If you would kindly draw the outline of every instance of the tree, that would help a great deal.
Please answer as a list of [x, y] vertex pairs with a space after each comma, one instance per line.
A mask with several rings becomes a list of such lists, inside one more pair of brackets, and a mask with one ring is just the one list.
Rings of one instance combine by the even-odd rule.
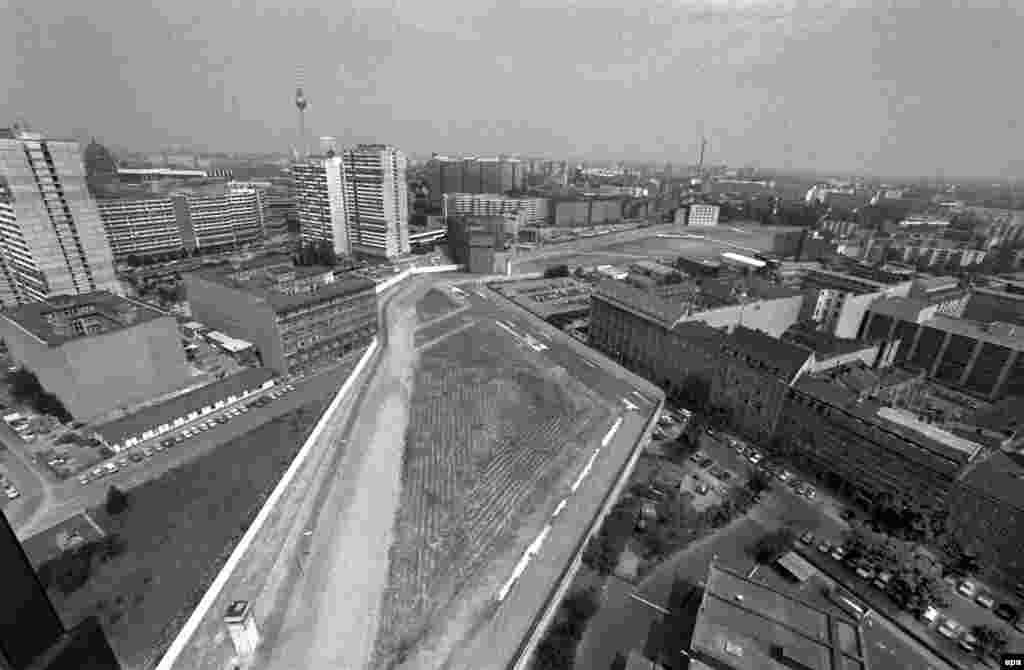
[[608, 536], [602, 532], [590, 539], [584, 551], [583, 562], [603, 576], [611, 575], [618, 565], [618, 558]]
[[127, 510], [129, 506], [129, 498], [127, 494], [115, 486], [110, 486], [108, 489], [105, 506], [107, 513], [111, 515], [117, 515]]
[[978, 639], [977, 651], [978, 655], [983, 658], [987, 656], [997, 657], [1007, 648], [1008, 640], [1006, 634], [1000, 629], [984, 625], [976, 625], [971, 628], [972, 634]]
[[762, 536], [755, 545], [753, 552], [755, 559], [762, 564], [770, 564], [792, 549], [796, 538], [793, 530], [788, 527], [783, 527], [775, 531]]
[[750, 475], [746, 483], [747, 489], [756, 497], [771, 488], [772, 482], [769, 476], [763, 470], [755, 469]]
[[567, 264], [560, 264], [558, 265], [550, 266], [545, 269], [543, 274], [544, 278], [553, 278], [570, 277], [570, 272]]
[[544, 638], [538, 646], [534, 661], [534, 670], [572, 670], [575, 660], [576, 642], [563, 633], [558, 633], [552, 629]]
[[598, 592], [595, 587], [591, 587], [583, 589], [577, 589], [571, 592], [566, 598], [563, 605], [570, 617], [586, 622], [597, 612], [600, 607], [600, 597]]

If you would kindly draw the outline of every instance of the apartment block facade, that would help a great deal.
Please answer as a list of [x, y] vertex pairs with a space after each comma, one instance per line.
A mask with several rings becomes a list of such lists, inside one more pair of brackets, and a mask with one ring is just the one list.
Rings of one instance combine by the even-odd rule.
[[172, 253], [184, 248], [182, 231], [180, 227], [174, 202], [169, 198], [147, 198], [143, 199], [109, 198], [96, 201], [104, 225], [114, 258], [121, 259], [133, 255], [138, 257]]
[[344, 356], [356, 349], [367, 345], [378, 331], [377, 302], [374, 282], [362, 279], [337, 278], [331, 268], [298, 268], [279, 266], [247, 270], [243, 272], [209, 270], [185, 275], [186, 290], [194, 318], [220, 331], [253, 343], [258, 349], [263, 365], [281, 374], [293, 374], [308, 371]]
[[686, 224], [692, 226], [712, 226], [717, 225], [719, 217], [719, 207], [716, 205], [700, 204], [690, 204], [688, 208]]
[[299, 223], [300, 237], [303, 242], [314, 244], [324, 241], [330, 243], [337, 257], [351, 254], [345, 198], [345, 177], [341, 157], [332, 156], [321, 158], [312, 158], [306, 161], [294, 163], [291, 167], [293, 182], [293, 195]]
[[0, 316], [0, 335], [8, 347], [13, 361], [33, 372], [47, 391], [54, 393], [76, 419], [90, 419], [119, 408], [142, 402], [185, 386], [190, 376], [175, 317], [138, 302], [105, 292], [90, 294], [55, 296], [43, 301], [27, 303]]
[[18, 129], [0, 129], [0, 199], [8, 204], [0, 214], [0, 253], [5, 263], [7, 284], [1, 292], [8, 304], [25, 303], [60, 294], [83, 294], [105, 289], [119, 294], [121, 290], [115, 277], [113, 258], [95, 202], [89, 192], [79, 144], [75, 141], [51, 140], [40, 134]]
[[407, 159], [404, 153], [390, 145], [365, 144], [345, 151], [343, 155], [345, 212], [351, 251], [377, 257], [393, 258], [410, 253], [407, 185], [406, 181]]
[[524, 224], [534, 226], [541, 226], [547, 224], [549, 217], [549, 201], [545, 198], [521, 197], [512, 197], [494, 194], [445, 193], [441, 208], [445, 216], [521, 216]]

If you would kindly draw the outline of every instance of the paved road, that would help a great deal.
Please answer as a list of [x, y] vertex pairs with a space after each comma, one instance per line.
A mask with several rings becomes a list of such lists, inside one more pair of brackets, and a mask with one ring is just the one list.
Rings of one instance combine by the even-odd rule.
[[0, 426], [0, 443], [4, 448], [0, 460], [3, 464], [3, 468], [22, 496], [12, 501], [5, 501], [3, 509], [11, 526], [16, 530], [24, 524], [42, 509], [49, 505], [52, 495], [53, 483], [40, 474], [31, 463], [28, 445], [8, 425], [4, 424]]
[[[40, 501], [33, 509], [22, 508], [12, 520], [19, 538], [25, 539], [66, 519], [87, 508], [102, 504], [111, 484], [127, 490], [159, 476], [168, 470], [195, 459], [219, 445], [241, 435], [274, 418], [336, 391], [339, 385], [335, 370], [327, 370], [319, 374], [295, 383], [296, 390], [264, 407], [254, 408], [222, 425], [218, 425], [140, 463], [133, 463], [114, 474], [82, 486], [75, 477], [54, 485], [41, 475], [35, 474], [39, 487], [32, 495]], [[49, 489], [50, 494], [48, 499], [41, 493], [43, 485]], [[156, 439], [144, 444], [151, 445], [160, 441]]]

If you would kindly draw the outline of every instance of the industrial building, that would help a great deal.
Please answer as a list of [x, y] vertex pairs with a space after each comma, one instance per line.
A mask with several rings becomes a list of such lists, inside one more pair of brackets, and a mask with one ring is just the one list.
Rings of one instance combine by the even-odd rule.
[[376, 144], [362, 144], [343, 152], [343, 171], [344, 206], [347, 223], [348, 241], [352, 252], [390, 259], [410, 254], [408, 201], [406, 175], [407, 159], [404, 153], [392, 146]]
[[813, 321], [822, 330], [842, 338], [855, 338], [868, 308], [877, 300], [886, 296], [907, 296], [911, 287], [911, 281], [889, 284], [863, 277], [824, 269], [809, 269], [804, 272], [800, 282], [805, 296], [800, 320]]
[[534, 314], [559, 328], [589, 314], [591, 289], [588, 285], [571, 278], [560, 278], [542, 279], [500, 283], [493, 286], [497, 291]]
[[526, 166], [520, 160], [506, 157], [479, 158], [475, 157], [449, 157], [435, 154], [427, 165], [427, 178], [431, 206], [435, 208], [441, 207], [443, 194], [504, 194], [511, 191], [521, 191], [525, 188]]
[[95, 202], [88, 190], [80, 146], [76, 141], [47, 139], [41, 134], [17, 128], [0, 129], [0, 201], [7, 204], [0, 209], [0, 250], [4, 271], [0, 277], [0, 301], [6, 306], [30, 302], [61, 294], [85, 294], [103, 290], [120, 293], [121, 289], [115, 277], [113, 258]]
[[351, 253], [345, 204], [344, 172], [341, 157], [329, 156], [292, 163], [291, 170], [294, 182], [293, 194], [299, 225], [300, 238], [303, 242], [313, 244], [328, 242], [338, 258]]
[[334, 269], [322, 267], [295, 267], [285, 257], [234, 268], [202, 270], [185, 275], [186, 292], [195, 319], [217, 330], [255, 344], [263, 365], [280, 374], [302, 373], [331, 362], [367, 345], [378, 330], [375, 284], [371, 280], [336, 276]]
[[964, 318], [980, 321], [998, 321], [1024, 325], [1024, 282], [1005, 280], [991, 280], [989, 286], [976, 286], [972, 288], [966, 302], [963, 313]]
[[100, 214], [115, 259], [179, 253], [183, 250], [190, 253], [196, 250], [215, 251], [239, 248], [264, 239], [264, 223], [262, 193], [255, 189], [230, 187], [218, 193], [180, 192], [164, 197], [130, 198], [104, 198], [97, 201]]
[[869, 670], [865, 637], [861, 622], [832, 607], [817, 606], [713, 563], [709, 568], [688, 651], [690, 667], [713, 668], [717, 670], [791, 670], [795, 668], [810, 670]]
[[513, 197], [494, 194], [480, 194], [452, 193], [443, 195], [442, 204], [443, 217], [456, 216], [522, 216], [522, 224], [532, 226], [542, 226], [547, 224], [549, 219], [549, 202], [547, 198], [527, 197]]
[[605, 224], [617, 223], [624, 218], [623, 206], [627, 199], [620, 197], [583, 197], [559, 198], [551, 198], [549, 212], [549, 224], [558, 227], [592, 227]]
[[89, 419], [119, 408], [139, 403], [183, 387], [190, 379], [176, 318], [139, 302], [102, 292], [81, 295], [55, 296], [46, 300], [25, 304], [0, 316], [0, 336], [7, 345], [13, 361], [33, 372], [45, 390], [57, 396], [68, 411], [77, 419]]
[[939, 315], [935, 305], [909, 298], [886, 298], [873, 303], [867, 312], [860, 333], [861, 339], [882, 343], [883, 351], [880, 356], [910, 370], [923, 371], [926, 376], [947, 385], [990, 400], [997, 400], [1005, 396], [1024, 395], [1024, 326], [997, 322], [985, 323]]

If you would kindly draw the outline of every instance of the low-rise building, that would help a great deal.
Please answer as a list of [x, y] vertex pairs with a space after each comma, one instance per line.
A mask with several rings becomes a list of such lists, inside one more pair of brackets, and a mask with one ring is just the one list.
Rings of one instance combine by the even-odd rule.
[[817, 606], [713, 563], [709, 568], [687, 655], [691, 660], [689, 665], [725, 670], [791, 670], [796, 667], [811, 670], [869, 670], [865, 634], [859, 621], [830, 607]]
[[29, 303], [0, 315], [0, 333], [14, 361], [35, 373], [45, 391], [55, 394], [76, 419], [89, 419], [118, 408], [138, 403], [182, 387], [190, 378], [176, 317], [139, 302], [102, 291], [72, 296], [55, 296], [44, 301]]
[[264, 266], [206, 270], [185, 275], [186, 290], [194, 317], [206, 325], [255, 345], [263, 365], [280, 374], [293, 374], [310, 370], [367, 345], [377, 332], [378, 326], [375, 283], [367, 279], [335, 276], [333, 269], [321, 267], [296, 267], [280, 262], [267, 266], [264, 258]]
[[510, 226], [506, 218], [502, 216], [490, 216], [488, 217], [463, 217], [449, 218], [447, 222], [447, 237], [449, 252], [453, 262], [464, 267], [469, 273], [484, 274], [506, 274], [511, 254], [504, 251]]
[[94, 436], [117, 453], [143, 441], [158, 437], [234, 403], [275, 385], [274, 373], [266, 368], [247, 368], [235, 374], [156, 405], [149, 406], [129, 415], [92, 428]]

